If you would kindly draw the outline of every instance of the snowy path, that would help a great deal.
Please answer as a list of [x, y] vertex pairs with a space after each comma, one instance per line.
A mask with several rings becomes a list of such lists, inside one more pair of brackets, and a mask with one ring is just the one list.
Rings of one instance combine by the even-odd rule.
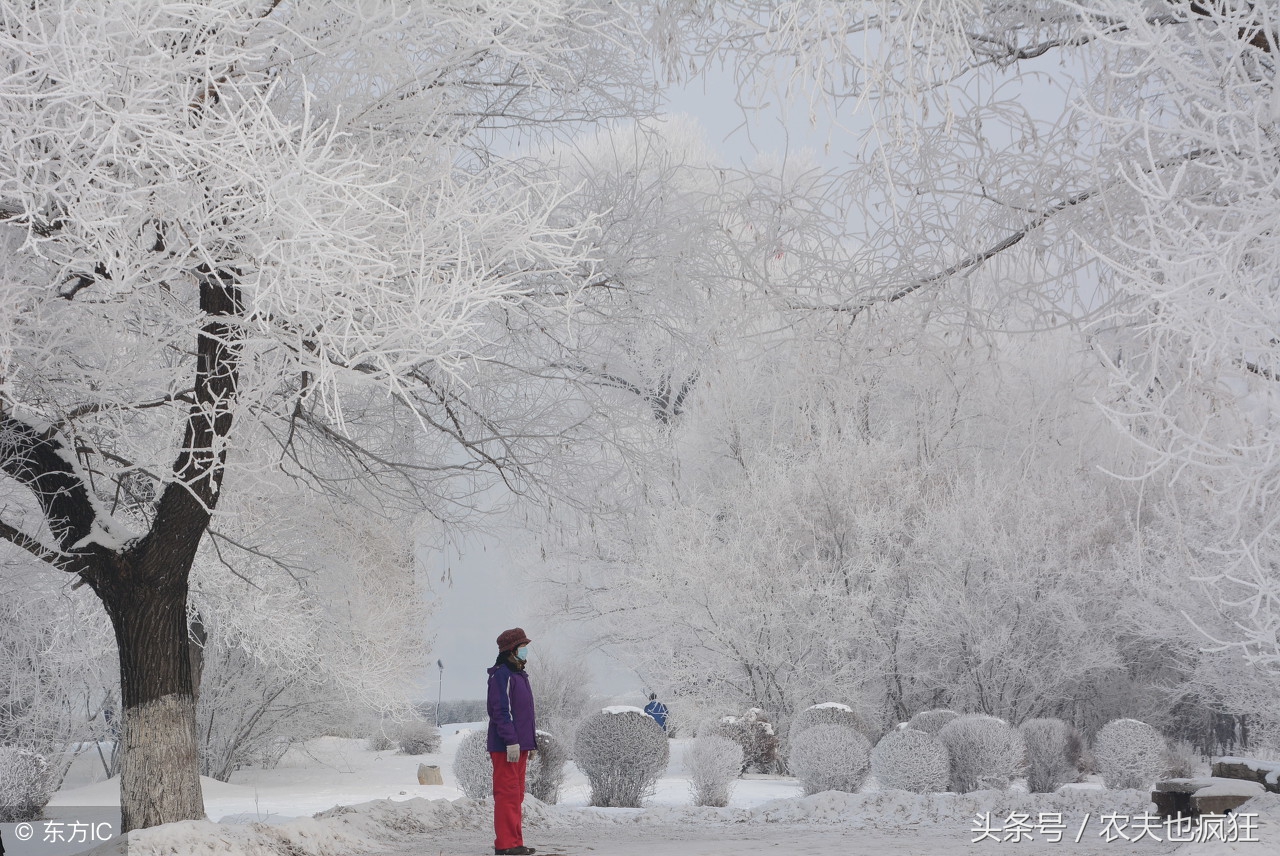
[[[1070, 842], [971, 843], [970, 830], [936, 827], [902, 830], [853, 829], [827, 826], [772, 824], [730, 825], [725, 824], [582, 828], [558, 830], [533, 830], [525, 842], [547, 856], [714, 856], [736, 856], [740, 854], [776, 854], [780, 856], [1041, 856], [1060, 853], [1076, 856], [1103, 856], [1107, 854], [1168, 854], [1180, 845], [1162, 842], [1109, 842], [1087, 836], [1078, 844]], [[492, 853], [492, 839], [485, 833], [458, 830], [426, 834], [402, 848], [378, 856], [480, 856]]]

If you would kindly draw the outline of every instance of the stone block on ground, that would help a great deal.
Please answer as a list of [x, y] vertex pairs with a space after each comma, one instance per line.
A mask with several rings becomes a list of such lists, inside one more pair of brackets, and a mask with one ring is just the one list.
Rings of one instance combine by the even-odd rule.
[[1169, 779], [1157, 782], [1151, 796], [1161, 818], [1186, 817], [1197, 817], [1203, 814], [1226, 814], [1250, 799], [1266, 792], [1263, 785], [1255, 781], [1211, 776], [1202, 777]]
[[1267, 791], [1280, 794], [1280, 762], [1238, 757], [1220, 757], [1212, 762], [1212, 775], [1215, 777], [1253, 781], [1262, 784]]

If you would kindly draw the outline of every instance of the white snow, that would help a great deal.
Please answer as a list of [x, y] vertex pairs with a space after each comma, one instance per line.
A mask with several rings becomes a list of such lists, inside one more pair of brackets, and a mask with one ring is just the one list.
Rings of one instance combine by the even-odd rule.
[[1213, 759], [1216, 761], [1231, 764], [1236, 764], [1245, 766], [1258, 772], [1265, 773], [1265, 781], [1270, 785], [1280, 784], [1280, 761], [1264, 761], [1250, 758], [1227, 756]]
[[602, 708], [602, 713], [609, 714], [613, 714], [638, 713], [645, 716], [643, 709], [638, 707], [625, 705], [613, 705]]
[[832, 709], [848, 712], [852, 712], [852, 708], [845, 704], [834, 702], [826, 702], [812, 705], [807, 710]]
[[[1060, 813], [1071, 832], [1089, 815], [1091, 826], [1081, 843], [1020, 842], [1002, 847], [1024, 856], [1068, 851], [1075, 854], [1173, 853], [1178, 845], [1167, 842], [1105, 842], [1097, 819], [1106, 812], [1133, 816], [1154, 810], [1146, 791], [1108, 791], [1094, 782], [1065, 787], [1055, 794], [1029, 794], [1025, 790], [983, 791], [967, 794], [919, 794], [879, 789], [873, 778], [857, 795], [830, 792], [804, 797], [795, 778], [749, 774], [735, 783], [729, 808], [692, 807], [690, 785], [683, 762], [689, 739], [671, 740], [671, 761], [644, 810], [590, 808], [587, 780], [570, 764], [560, 805], [547, 805], [529, 798], [525, 810], [526, 838], [543, 853], [590, 853], [594, 856], [724, 856], [768, 851], [785, 856], [822, 856], [826, 854], [961, 856], [996, 846], [993, 842], [973, 843], [972, 829], [979, 814], [999, 819], [1018, 814]], [[427, 853], [449, 856], [488, 852], [492, 844], [491, 803], [466, 799], [455, 786], [450, 764], [462, 735], [485, 724], [468, 723], [444, 727], [441, 751], [421, 757], [366, 751], [363, 741], [327, 737], [292, 748], [275, 770], [239, 770], [228, 784], [204, 779], [208, 821], [180, 823], [133, 833], [128, 856], [281, 856], [416, 856]], [[53, 802], [62, 805], [107, 805], [119, 800], [114, 780], [61, 791]], [[1257, 834], [1264, 843], [1280, 837], [1280, 797], [1268, 794], [1239, 809], [1246, 813], [1257, 803], [1266, 809]], [[1230, 856], [1276, 852], [1220, 843], [1181, 849], [1178, 856]], [[418, 786], [415, 772], [420, 763], [440, 766], [445, 786]], [[94, 856], [126, 856], [116, 845], [104, 845]]]
[[1193, 778], [1178, 778], [1166, 780], [1159, 785], [1159, 790], [1175, 790], [1200, 796], [1235, 796], [1252, 798], [1266, 793], [1265, 787], [1256, 781], [1209, 776]]

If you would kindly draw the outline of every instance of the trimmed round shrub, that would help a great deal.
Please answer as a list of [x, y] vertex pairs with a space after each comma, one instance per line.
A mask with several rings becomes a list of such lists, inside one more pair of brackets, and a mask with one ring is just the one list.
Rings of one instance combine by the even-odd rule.
[[780, 772], [782, 767], [779, 751], [779, 742], [772, 724], [761, 709], [752, 708], [744, 716], [726, 716], [717, 721], [704, 722], [698, 729], [697, 736], [714, 734], [725, 737], [737, 743], [743, 749], [743, 764], [741, 772], [770, 774]]
[[953, 719], [940, 730], [937, 737], [947, 748], [950, 760], [950, 789], [958, 793], [965, 793], [980, 789], [1005, 789], [1022, 768], [1025, 750], [1021, 734], [1005, 721], [988, 715], [970, 714]]
[[947, 724], [961, 715], [957, 712], [949, 709], [938, 709], [917, 712], [906, 725], [907, 728], [922, 731], [935, 735]]
[[639, 807], [643, 798], [650, 794], [658, 778], [666, 768], [669, 757], [668, 739], [660, 726], [640, 709], [619, 707], [607, 709], [584, 720], [578, 728], [574, 746], [574, 758], [578, 767], [586, 776], [591, 788], [591, 805], [601, 807]]
[[526, 768], [526, 792], [545, 803], [556, 804], [565, 776], [565, 765], [568, 759], [568, 751], [564, 743], [547, 732], [539, 730], [537, 734], [538, 750]]
[[841, 725], [855, 729], [871, 742], [875, 742], [879, 736], [876, 729], [871, 726], [848, 705], [832, 702], [827, 702], [808, 707], [793, 718], [790, 728], [790, 736], [792, 737], [816, 725], [825, 724]]
[[915, 729], [901, 729], [887, 733], [876, 745], [870, 755], [871, 771], [883, 788], [906, 790], [919, 793], [945, 791], [950, 777], [950, 765], [948, 749], [934, 735]]
[[1019, 728], [1026, 747], [1027, 775], [1028, 788], [1033, 793], [1047, 793], [1056, 791], [1063, 784], [1078, 781], [1083, 741], [1077, 730], [1062, 720], [1054, 718], [1042, 718], [1025, 721]]
[[689, 773], [694, 802], [696, 806], [727, 807], [732, 784], [740, 774], [743, 764], [743, 749], [737, 742], [718, 734], [707, 734], [695, 738], [687, 748], [684, 758], [685, 769]]
[[458, 787], [471, 799], [485, 799], [492, 797], [492, 763], [487, 750], [487, 731], [468, 731], [460, 743], [453, 760], [453, 774]]
[[439, 731], [433, 723], [422, 720], [411, 720], [396, 725], [392, 733], [401, 753], [407, 755], [422, 755], [438, 751], [440, 747], [440, 736]]
[[1167, 765], [1167, 749], [1164, 739], [1156, 729], [1145, 723], [1132, 719], [1118, 719], [1108, 723], [1097, 733], [1093, 751], [1099, 770], [1107, 787], [1112, 789], [1147, 788], [1163, 773]]
[[0, 823], [26, 822], [37, 819], [50, 798], [50, 781], [48, 764], [43, 756], [34, 752], [13, 747], [0, 747]]
[[844, 725], [823, 724], [813, 726], [793, 736], [787, 764], [803, 785], [806, 795], [827, 791], [855, 792], [864, 782], [869, 771], [870, 744], [859, 731]]
[[[453, 761], [453, 774], [458, 787], [471, 799], [487, 799], [492, 797], [493, 766], [487, 747], [487, 731], [468, 731], [460, 743]], [[568, 759], [565, 745], [547, 732], [539, 730], [537, 734], [539, 750], [528, 762], [526, 768], [526, 792], [544, 802], [556, 803], [564, 777], [564, 768]]]

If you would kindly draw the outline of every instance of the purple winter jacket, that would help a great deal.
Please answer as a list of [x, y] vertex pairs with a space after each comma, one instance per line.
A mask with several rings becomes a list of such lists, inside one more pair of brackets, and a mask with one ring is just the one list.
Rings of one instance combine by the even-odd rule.
[[487, 746], [489, 752], [504, 752], [507, 746], [518, 743], [523, 752], [537, 749], [533, 695], [527, 674], [521, 670], [514, 670], [506, 663], [489, 668], [487, 707], [489, 718]]

